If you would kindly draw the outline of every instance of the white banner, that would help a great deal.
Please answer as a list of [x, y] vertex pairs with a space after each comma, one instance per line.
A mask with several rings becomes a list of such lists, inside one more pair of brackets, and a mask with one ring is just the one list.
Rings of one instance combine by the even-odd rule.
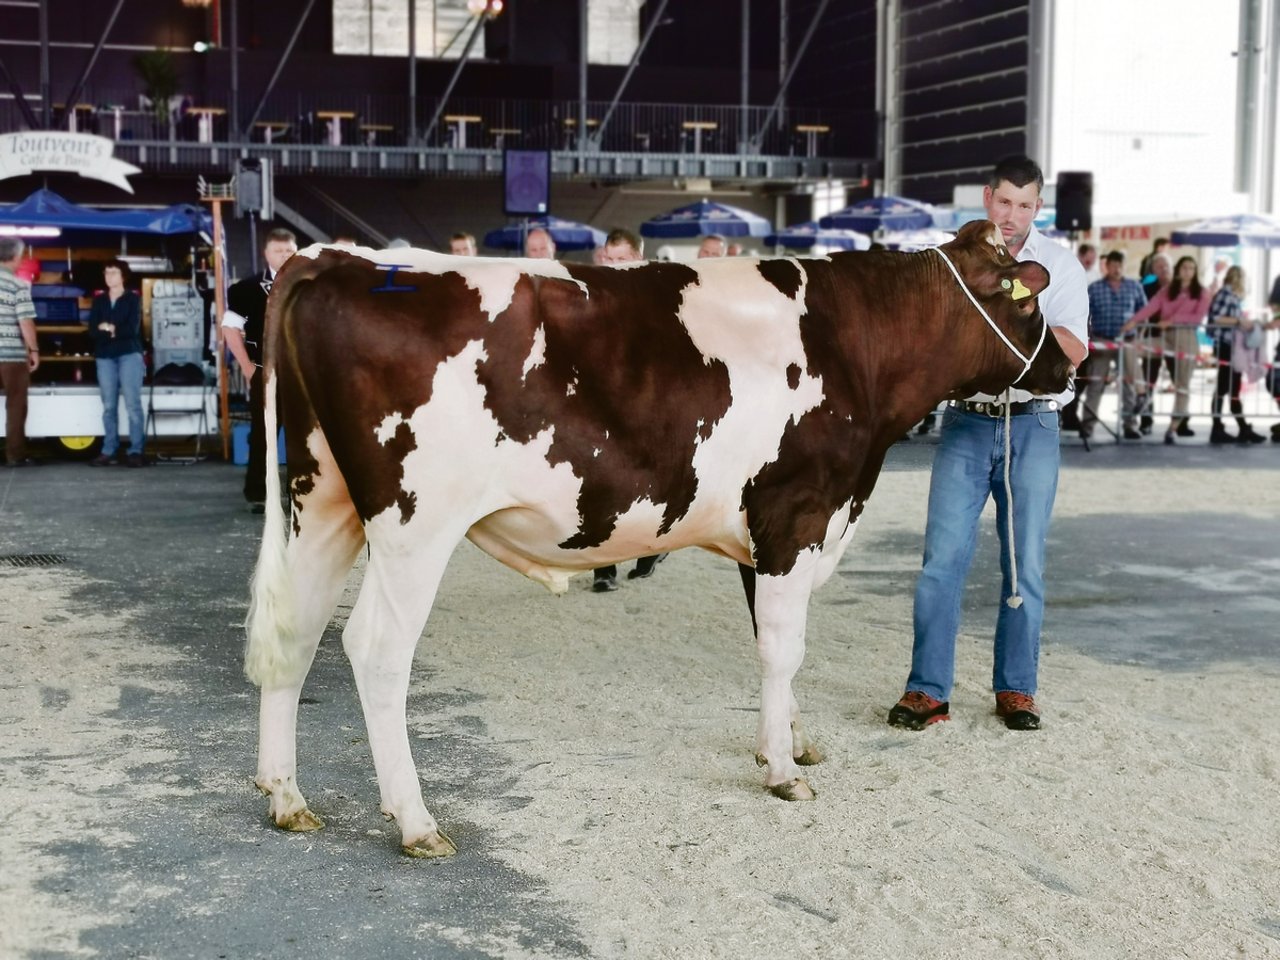
[[17, 133], [0, 134], [0, 180], [30, 174], [37, 171], [70, 173], [107, 182], [132, 194], [134, 190], [125, 177], [140, 173], [140, 168], [113, 157], [114, 142], [110, 139], [90, 134], [55, 131], [28, 131]]

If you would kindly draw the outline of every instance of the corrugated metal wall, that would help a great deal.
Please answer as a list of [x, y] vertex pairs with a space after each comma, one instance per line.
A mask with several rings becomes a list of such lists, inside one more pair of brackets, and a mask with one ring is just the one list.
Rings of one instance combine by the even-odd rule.
[[1031, 16], [1028, 0], [899, 0], [891, 26], [891, 128], [886, 142], [890, 190], [913, 198], [933, 202], [951, 202], [954, 184], [979, 182], [998, 158], [1027, 150], [1029, 63]]

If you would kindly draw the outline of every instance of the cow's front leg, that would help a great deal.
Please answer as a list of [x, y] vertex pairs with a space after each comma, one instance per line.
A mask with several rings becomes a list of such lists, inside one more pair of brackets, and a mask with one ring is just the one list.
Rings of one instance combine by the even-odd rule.
[[767, 767], [766, 785], [774, 795], [787, 800], [810, 800], [815, 793], [800, 775], [799, 762], [815, 762], [820, 756], [799, 725], [799, 709], [790, 684], [804, 658], [806, 619], [817, 551], [807, 550], [800, 555], [790, 571], [782, 575], [756, 574], [754, 608], [758, 648], [762, 663], [762, 689], [758, 736], [758, 752]]

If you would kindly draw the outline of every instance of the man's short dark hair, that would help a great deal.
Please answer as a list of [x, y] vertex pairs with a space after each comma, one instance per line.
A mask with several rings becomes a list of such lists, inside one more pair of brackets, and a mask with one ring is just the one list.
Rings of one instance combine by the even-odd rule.
[[451, 243], [455, 241], [460, 241], [467, 242], [474, 246], [476, 242], [475, 238], [472, 234], [465, 232], [456, 232], [451, 235], [450, 239]]
[[1096, 247], [1090, 243], [1086, 242], [1079, 245], [1077, 251], [1078, 255], [1083, 255], [1087, 253], [1095, 251]]
[[1039, 165], [1026, 155], [1011, 155], [1000, 160], [992, 170], [988, 185], [994, 190], [1003, 181], [1008, 181], [1015, 187], [1022, 188], [1034, 182], [1038, 192], [1043, 192], [1044, 180], [1043, 173]]
[[1126, 256], [1123, 250], [1115, 249], [1108, 252], [1105, 257], [1106, 262], [1117, 262], [1124, 263]]
[[630, 230], [623, 228], [614, 228], [606, 235], [605, 246], [612, 246], [627, 243], [637, 255], [643, 255], [643, 242], [642, 238]]
[[269, 231], [265, 236], [263, 242], [263, 248], [273, 242], [282, 242], [297, 245], [297, 239], [294, 233], [286, 228], [278, 227]]
[[25, 244], [23, 240], [17, 237], [0, 237], [0, 262], [8, 262], [20, 256], [24, 252]]

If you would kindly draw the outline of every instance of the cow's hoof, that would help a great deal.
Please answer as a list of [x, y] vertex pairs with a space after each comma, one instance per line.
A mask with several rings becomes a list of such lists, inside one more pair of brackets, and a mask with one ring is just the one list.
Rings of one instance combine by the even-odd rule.
[[816, 794], [803, 778], [797, 778], [772, 786], [768, 788], [773, 795], [781, 799], [789, 801], [805, 801], [815, 799]]
[[805, 747], [803, 752], [793, 758], [796, 764], [803, 766], [809, 766], [821, 763], [825, 758], [821, 751], [815, 746], [811, 744]]
[[417, 858], [438, 858], [452, 856], [457, 853], [457, 848], [449, 838], [439, 831], [434, 832], [402, 848], [406, 855]]
[[288, 815], [282, 820], [277, 820], [277, 825], [282, 829], [293, 832], [307, 832], [323, 828], [324, 822], [307, 808], [305, 807]]

